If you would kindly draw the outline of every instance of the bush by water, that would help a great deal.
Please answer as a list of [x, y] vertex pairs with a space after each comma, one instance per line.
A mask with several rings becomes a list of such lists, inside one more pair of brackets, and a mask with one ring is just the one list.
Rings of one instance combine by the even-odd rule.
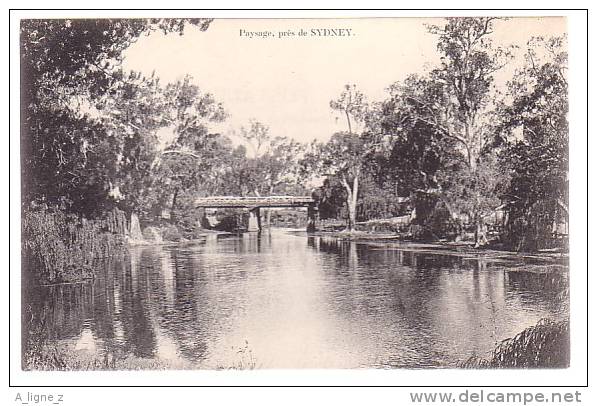
[[486, 359], [474, 356], [470, 358], [460, 366], [467, 368], [565, 368], [569, 366], [570, 356], [569, 321], [567, 320], [556, 322], [547, 319], [543, 319], [533, 326], [527, 328], [514, 337], [502, 341], [493, 351], [490, 357]]
[[70, 282], [75, 282], [93, 277], [93, 263], [98, 259], [125, 252], [126, 248], [124, 236], [126, 229], [126, 218], [123, 212], [117, 210], [107, 213], [102, 219], [94, 220], [89, 220], [73, 214], [67, 214], [57, 209], [37, 208], [39, 209], [24, 211], [22, 219], [22, 260], [24, 275], [29, 281], [42, 284]]

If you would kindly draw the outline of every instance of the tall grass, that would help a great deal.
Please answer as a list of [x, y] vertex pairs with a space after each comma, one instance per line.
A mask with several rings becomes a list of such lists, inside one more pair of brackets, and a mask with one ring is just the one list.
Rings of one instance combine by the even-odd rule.
[[24, 276], [40, 284], [68, 282], [75, 282], [93, 277], [93, 263], [98, 259], [124, 252], [125, 248], [124, 233], [126, 229], [126, 219], [123, 212], [115, 211], [108, 213], [104, 218], [96, 220], [90, 220], [60, 211], [43, 208], [24, 212], [22, 219], [22, 255]]
[[546, 319], [542, 319], [534, 326], [529, 327], [514, 337], [502, 341], [493, 351], [490, 357], [486, 359], [474, 356], [470, 358], [460, 366], [464, 368], [565, 368], [569, 366], [570, 358], [569, 320], [557, 322]]

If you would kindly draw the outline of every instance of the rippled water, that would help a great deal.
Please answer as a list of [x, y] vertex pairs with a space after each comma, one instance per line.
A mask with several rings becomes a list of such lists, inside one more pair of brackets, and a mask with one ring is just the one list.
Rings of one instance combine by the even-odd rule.
[[262, 368], [421, 368], [454, 366], [472, 355], [486, 356], [500, 340], [513, 336], [542, 318], [560, 319], [567, 316], [568, 307], [557, 294], [562, 288], [553, 277], [520, 271], [531, 262], [520, 257], [476, 258], [426, 251], [397, 244], [367, 244], [275, 230], [271, 234], [234, 236], [212, 235], [204, 242], [183, 246], [152, 246], [133, 249], [129, 258], [112, 261], [101, 270], [93, 284], [56, 286], [30, 290], [25, 296], [25, 316], [42, 322], [48, 341], [69, 345], [75, 352], [102, 355], [115, 352], [129, 356], [165, 361], [170, 368], [217, 368], [253, 364]]

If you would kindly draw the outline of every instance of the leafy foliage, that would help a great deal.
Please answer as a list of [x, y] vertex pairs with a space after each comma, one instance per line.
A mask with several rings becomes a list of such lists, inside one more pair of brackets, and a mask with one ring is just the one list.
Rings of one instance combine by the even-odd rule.
[[514, 337], [502, 341], [493, 351], [489, 359], [472, 357], [460, 366], [466, 368], [567, 368], [570, 362], [569, 321], [567, 320], [556, 322], [546, 319], [542, 319], [534, 326], [527, 328]]
[[269, 127], [259, 121], [252, 119], [249, 128], [241, 127], [241, 138], [252, 151], [248, 152], [244, 144], [232, 151], [231, 164], [226, 177], [227, 181], [224, 186], [224, 190], [243, 196], [251, 194], [262, 195], [283, 194], [294, 186], [300, 190], [293, 192], [301, 194], [305, 193], [301, 186], [299, 158], [304, 154], [304, 146], [298, 142], [283, 136], [271, 136]]
[[[151, 99], [151, 93], [157, 85], [157, 78], [146, 79], [134, 74], [126, 76], [120, 68], [123, 51], [140, 36], [156, 30], [181, 33], [186, 25], [194, 24], [204, 31], [211, 21], [199, 19], [130, 19], [58, 20], [21, 20], [21, 137], [23, 196], [25, 202], [38, 201], [61, 207], [72, 212], [95, 216], [110, 208], [115, 202], [108, 197], [114, 192], [111, 183], [118, 174], [131, 168], [122, 168], [121, 163], [139, 165], [148, 140], [140, 134], [157, 126], [151, 114], [161, 107]], [[122, 119], [114, 122], [115, 115], [120, 115]], [[146, 128], [138, 127], [141, 121]]]
[[[558, 37], [550, 39], [534, 38], [529, 41], [526, 56], [526, 65], [513, 79], [508, 86], [513, 102], [503, 108], [502, 123], [499, 134], [501, 140], [506, 146], [501, 158], [504, 165], [509, 169], [511, 180], [508, 188], [503, 195], [507, 203], [508, 220], [506, 232], [507, 239], [514, 249], [533, 250], [550, 246], [555, 225], [566, 222], [568, 214], [568, 113], [567, 54], [564, 49], [565, 38]], [[517, 129], [521, 136], [513, 137]], [[538, 54], [544, 55], [543, 60], [539, 58]]]

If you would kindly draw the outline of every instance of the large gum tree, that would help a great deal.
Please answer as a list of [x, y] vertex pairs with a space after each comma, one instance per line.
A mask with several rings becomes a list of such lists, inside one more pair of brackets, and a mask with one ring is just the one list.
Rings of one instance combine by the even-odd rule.
[[502, 176], [493, 148], [494, 137], [496, 88], [493, 84], [495, 73], [507, 63], [511, 56], [511, 47], [494, 46], [492, 36], [497, 19], [492, 17], [477, 18], [449, 18], [444, 26], [430, 25], [427, 30], [438, 37], [437, 48], [440, 54], [441, 65], [430, 72], [416, 92], [404, 93], [403, 107], [410, 120], [422, 124], [442, 138], [447, 149], [444, 155], [452, 157], [452, 162], [446, 162], [444, 168], [437, 173], [437, 182], [440, 195], [450, 208], [452, 214], [473, 225], [476, 246], [486, 243], [485, 218], [500, 204], [497, 191]]

